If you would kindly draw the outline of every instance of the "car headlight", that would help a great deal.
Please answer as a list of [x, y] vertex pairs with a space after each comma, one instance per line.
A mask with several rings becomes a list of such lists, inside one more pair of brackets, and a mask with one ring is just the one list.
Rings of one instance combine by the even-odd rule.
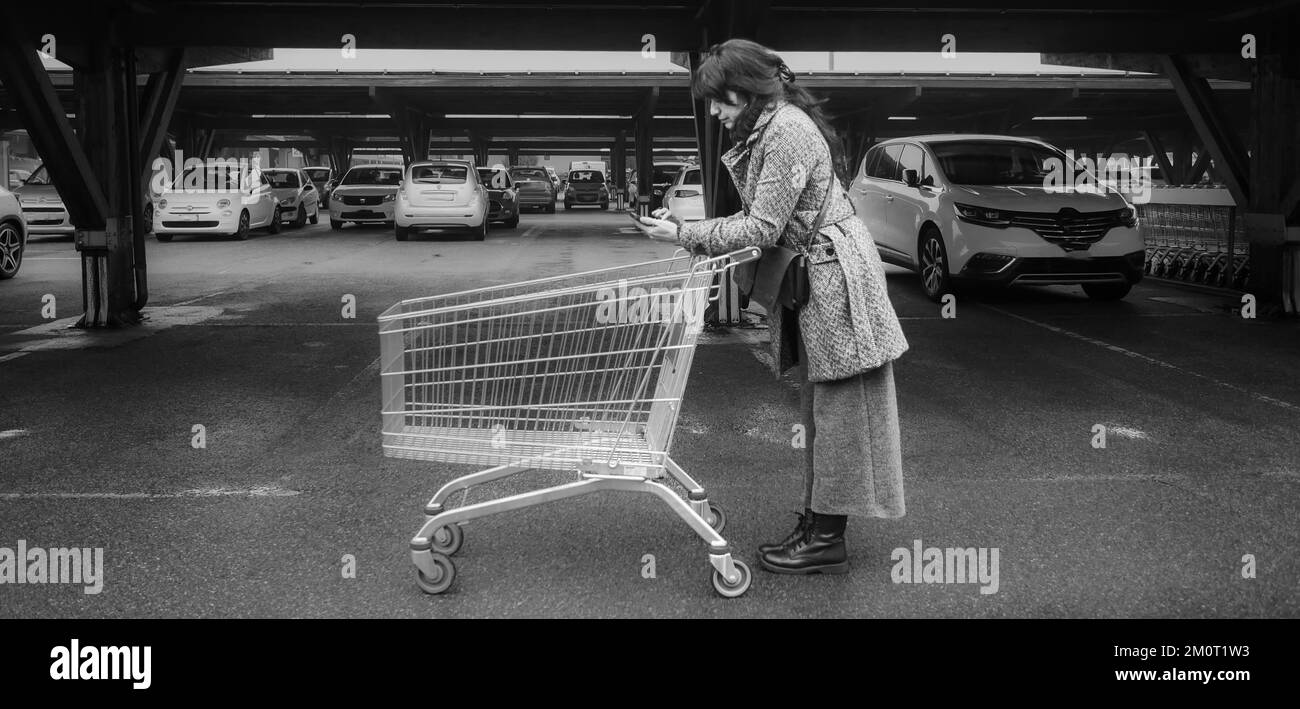
[[1121, 224], [1130, 228], [1138, 226], [1138, 217], [1135, 207], [1129, 206], [1121, 210], [1118, 217]]
[[166, 209], [168, 205], [167, 199], [160, 199], [157, 204], [157, 209], [162, 210]]
[[295, 200], [293, 198], [285, 198], [280, 201], [281, 206], [291, 206]]
[[1002, 228], [1008, 226], [1010, 222], [1006, 215], [999, 210], [958, 203], [954, 203], [955, 210], [959, 218], [964, 221], [983, 226]]
[[396, 193], [391, 193], [384, 196], [382, 202], [393, 202], [396, 198]]

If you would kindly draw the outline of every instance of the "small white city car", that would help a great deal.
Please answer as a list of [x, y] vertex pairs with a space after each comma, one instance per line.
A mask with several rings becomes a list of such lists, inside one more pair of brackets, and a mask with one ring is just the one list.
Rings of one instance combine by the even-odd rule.
[[45, 166], [41, 165], [12, 191], [19, 199], [28, 228], [33, 235], [51, 235], [74, 236], [75, 229], [64, 203], [55, 186], [50, 179]]
[[[1122, 299], [1142, 277], [1145, 252], [1136, 211], [1120, 192], [1109, 189], [1063, 189], [1056, 186], [1061, 172], [1081, 169], [1060, 150], [1039, 140], [1005, 136], [952, 134], [889, 139], [871, 148], [860, 164], [850, 190], [850, 198], [873, 239], [883, 261], [918, 271], [925, 294], [937, 303], [958, 284], [969, 283], [1040, 285], [1080, 285], [1090, 298], [1104, 300]], [[1086, 185], [1091, 181], [1073, 179], [1070, 185]]]
[[468, 161], [452, 160], [415, 161], [406, 168], [396, 199], [395, 222], [395, 239], [405, 241], [410, 233], [428, 230], [468, 230], [477, 241], [485, 240], [489, 226], [489, 189], [481, 181], [479, 172]]
[[329, 201], [330, 222], [332, 229], [339, 230], [347, 222], [358, 224], [380, 224], [391, 227], [394, 223], [394, 205], [403, 174], [402, 166], [383, 164], [370, 164], [351, 167], [331, 193]]
[[279, 203], [282, 217], [300, 228], [310, 221], [311, 225], [318, 223], [319, 209], [319, 191], [302, 169], [269, 168], [262, 171], [270, 183], [274, 194]]
[[663, 206], [669, 209], [672, 215], [685, 222], [703, 220], [705, 216], [705, 207], [701, 171], [700, 167], [688, 166], [679, 171], [674, 182], [663, 193]]
[[27, 237], [27, 228], [18, 196], [0, 188], [0, 280], [12, 278], [17, 275], [22, 263]]
[[270, 233], [279, 233], [281, 221], [281, 210], [270, 183], [259, 169], [250, 170], [217, 162], [189, 168], [158, 196], [153, 213], [153, 231], [159, 242], [169, 242], [177, 235], [217, 234], [230, 236], [238, 240], [246, 240], [251, 229], [265, 228]]

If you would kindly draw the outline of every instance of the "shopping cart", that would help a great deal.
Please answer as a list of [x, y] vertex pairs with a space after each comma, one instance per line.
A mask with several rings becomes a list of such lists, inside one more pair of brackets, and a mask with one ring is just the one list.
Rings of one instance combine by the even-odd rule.
[[[426, 521], [410, 544], [419, 588], [434, 595], [450, 588], [457, 570], [450, 557], [463, 545], [462, 524], [475, 518], [590, 493], [612, 490], [649, 493], [659, 497], [708, 543], [713, 586], [724, 597], [739, 597], [751, 585], [751, 570], [733, 557], [721, 533], [726, 514], [668, 454], [706, 304], [717, 298], [716, 285], [734, 265], [758, 258], [762, 251], [750, 248], [711, 258], [679, 253], [674, 258], [399, 302], [380, 315], [383, 451], [389, 457], [491, 467], [446, 482], [425, 507]], [[448, 499], [475, 486], [530, 471], [559, 471], [576, 476], [572, 482], [449, 509]], [[666, 482], [685, 488], [685, 499]]]

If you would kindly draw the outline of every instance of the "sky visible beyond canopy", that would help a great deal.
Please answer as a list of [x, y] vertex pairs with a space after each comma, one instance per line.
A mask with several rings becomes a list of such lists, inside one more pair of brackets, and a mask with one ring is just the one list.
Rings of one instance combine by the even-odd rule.
[[[208, 67], [201, 70], [286, 71], [386, 71], [505, 72], [510, 71], [663, 72], [686, 70], [671, 63], [668, 52], [655, 52], [653, 57], [643, 56], [640, 50], [624, 52], [411, 50], [367, 49], [358, 43], [353, 58], [345, 58], [341, 49], [276, 49], [272, 60]], [[789, 52], [782, 55], [794, 72], [827, 72], [833, 67], [835, 72], [894, 73], [1024, 73], [1113, 74], [1122, 72], [1041, 64], [1038, 53], [967, 53], [958, 51], [950, 58], [936, 52]], [[68, 68], [62, 64], [42, 55], [47, 68]]]

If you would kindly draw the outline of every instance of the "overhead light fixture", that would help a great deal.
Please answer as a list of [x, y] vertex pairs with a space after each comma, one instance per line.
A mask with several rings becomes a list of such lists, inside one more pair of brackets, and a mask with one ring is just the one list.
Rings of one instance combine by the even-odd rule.
[[1088, 120], [1088, 116], [1035, 116], [1030, 120], [1039, 121], [1043, 121], [1070, 120], [1075, 121]]
[[886, 120], [917, 120], [917, 116], [889, 116]]

